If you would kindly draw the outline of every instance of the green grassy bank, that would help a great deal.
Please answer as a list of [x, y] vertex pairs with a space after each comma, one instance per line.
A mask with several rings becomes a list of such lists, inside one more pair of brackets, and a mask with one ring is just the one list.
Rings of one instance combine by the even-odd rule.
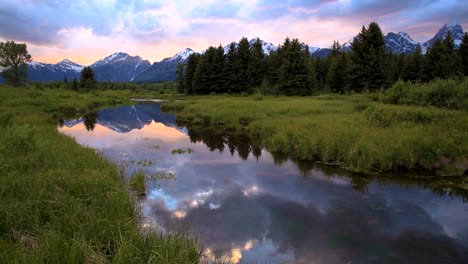
[[56, 119], [86, 112], [101, 107], [125, 103], [133, 94], [128, 91], [110, 91], [81, 93], [60, 89], [29, 89], [0, 86], [0, 254], [2, 263], [188, 263], [198, 263], [199, 253], [196, 240], [184, 234], [172, 234], [162, 235], [153, 231], [142, 231], [138, 226], [138, 213], [135, 209], [135, 203], [117, 166], [107, 161], [92, 149], [81, 147], [70, 138], [56, 132]]
[[163, 110], [176, 112], [178, 121], [193, 124], [220, 126], [226, 129], [245, 129], [250, 133], [260, 136], [267, 149], [273, 152], [284, 153], [297, 160], [305, 160], [320, 161], [337, 165], [353, 171], [369, 173], [391, 171], [422, 171], [445, 176], [458, 176], [468, 173], [468, 111], [429, 106], [384, 104], [387, 94], [357, 94], [355, 95], [325, 95], [310, 97], [236, 96], [210, 96], [186, 97], [182, 102], [173, 102], [163, 105]]

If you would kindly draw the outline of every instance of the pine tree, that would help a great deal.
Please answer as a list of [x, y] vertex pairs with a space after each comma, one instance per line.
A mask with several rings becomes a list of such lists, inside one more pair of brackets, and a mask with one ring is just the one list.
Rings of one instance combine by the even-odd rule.
[[307, 72], [308, 77], [307, 78], [307, 86], [308, 86], [310, 90], [310, 94], [317, 92], [319, 89], [317, 78], [314, 61], [308, 45], [307, 44], [302, 54], [303, 58], [304, 62], [303, 62]]
[[465, 32], [460, 46], [458, 51], [460, 59], [462, 64], [462, 68], [464, 76], [468, 76], [468, 33]]
[[217, 49], [211, 46], [207, 50], [200, 58], [200, 60], [195, 71], [192, 83], [193, 85], [193, 94], [207, 94], [211, 92], [215, 84], [214, 83], [216, 80], [213, 73], [213, 61], [216, 55], [216, 51]]
[[279, 75], [279, 67], [280, 69], [282, 63], [278, 51], [271, 51], [269, 55], [270, 56], [267, 56], [265, 62], [266, 60], [265, 67], [266, 69], [263, 81], [262, 82], [262, 93], [264, 94], [277, 95], [280, 93], [277, 83], [278, 83]]
[[84, 67], [81, 73], [80, 80], [80, 88], [85, 91], [89, 91], [95, 88], [96, 82], [94, 75], [94, 73], [91, 67]]
[[236, 91], [236, 87], [237, 77], [236, 79], [237, 73], [236, 65], [237, 56], [237, 52], [236, 43], [232, 42], [229, 46], [229, 48], [228, 52], [226, 56], [225, 65], [223, 71], [223, 90], [228, 93], [233, 93]]
[[209, 72], [211, 83], [210, 89], [210, 93], [213, 92], [218, 93], [222, 93], [226, 92], [224, 85], [224, 79], [223, 72], [225, 64], [224, 50], [222, 46], [220, 45], [214, 52], [210, 67], [210, 74]]
[[348, 61], [347, 56], [344, 52], [336, 58], [332, 60], [329, 70], [327, 78], [327, 84], [331, 92], [340, 93], [340, 94], [344, 93], [349, 90], [349, 82], [348, 65]]
[[428, 81], [432, 80], [436, 78], [441, 78], [442, 76], [442, 70], [440, 66], [440, 63], [443, 52], [443, 48], [442, 43], [440, 39], [436, 39], [432, 45], [432, 47], [428, 49], [425, 60], [424, 59], [424, 64], [421, 77], [423, 81]]
[[196, 69], [200, 59], [200, 55], [195, 53], [192, 53], [188, 58], [185, 73], [185, 93], [188, 94], [193, 94], [193, 80]]
[[420, 76], [423, 63], [423, 57], [421, 47], [422, 46], [418, 45], [414, 53], [408, 56], [402, 71], [401, 76], [404, 81], [418, 81], [422, 78]]
[[317, 58], [315, 65], [316, 79], [317, 77], [318, 85], [320, 90], [324, 90], [327, 85], [327, 75], [330, 67], [331, 61], [330, 57], [326, 57], [328, 58]]
[[177, 78], [176, 77], [177, 88], [176, 88], [178, 93], [184, 93], [185, 91], [185, 64], [181, 63], [179, 63], [176, 70]]
[[265, 53], [264, 53], [261, 41], [257, 38], [257, 39], [253, 45], [251, 55], [251, 60], [248, 69], [249, 82], [248, 86], [252, 88], [256, 88], [260, 86], [262, 83], [265, 71]]
[[235, 85], [234, 85], [236, 93], [249, 92], [249, 73], [248, 69], [250, 64], [251, 58], [251, 51], [249, 42], [247, 38], [243, 38], [238, 42], [237, 53], [236, 67], [237, 73], [237, 81]]
[[442, 43], [442, 52], [440, 60], [438, 63], [440, 68], [441, 77], [446, 79], [458, 75], [461, 68], [460, 62], [455, 49], [455, 45], [454, 40], [450, 31], [449, 31], [446, 36]]
[[311, 94], [313, 89], [314, 84], [311, 75], [312, 71], [310, 61], [310, 53], [302, 49], [302, 46], [298, 39], [291, 41], [287, 38], [280, 50], [281, 50], [280, 56], [282, 57], [282, 64], [279, 70], [279, 76], [278, 85], [281, 92], [286, 95], [298, 95], [302, 96]]
[[354, 39], [352, 43], [352, 56], [351, 58], [353, 63], [352, 76], [353, 76], [352, 81], [353, 89], [360, 91], [366, 89], [374, 91], [386, 86], [387, 82], [385, 56], [385, 44], [383, 34], [378, 24], [372, 21], [367, 28], [363, 26], [360, 33]]
[[340, 45], [339, 41], [334, 41], [332, 46], [331, 49], [330, 56], [334, 58], [338, 57], [340, 55], [341, 51], [341, 43]]
[[75, 91], [78, 91], [79, 89], [79, 85], [78, 81], [76, 77], [74, 77], [71, 84], [71, 89]]
[[387, 77], [388, 83], [393, 83], [397, 81], [402, 78], [403, 72], [403, 67], [404, 69], [406, 63], [407, 57], [405, 54], [397, 54], [389, 53], [387, 56], [387, 65], [391, 65], [387, 74], [388, 75]]
[[69, 82], [67, 76], [64, 76], [63, 83], [67, 85], [69, 84]]

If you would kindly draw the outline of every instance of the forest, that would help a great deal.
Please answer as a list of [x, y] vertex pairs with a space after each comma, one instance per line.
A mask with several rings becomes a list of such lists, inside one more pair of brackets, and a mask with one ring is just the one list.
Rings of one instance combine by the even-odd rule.
[[310, 54], [308, 46], [295, 39], [286, 38], [276, 51], [272, 51], [269, 55], [265, 55], [259, 39], [251, 48], [247, 38], [243, 38], [237, 43], [232, 43], [226, 55], [221, 46], [208, 48], [205, 53], [191, 55], [186, 64], [180, 64], [178, 68], [177, 88], [179, 93], [194, 94], [221, 94], [260, 93], [266, 95], [275, 95], [302, 96], [330, 92], [334, 93], [371, 92], [388, 89], [399, 80], [415, 83], [424, 83], [438, 79], [461, 79], [468, 74], [468, 36], [466, 32], [459, 48], [457, 49], [450, 31], [444, 39], [435, 41], [432, 47], [424, 55], [419, 45], [414, 53], [406, 54], [395, 54], [387, 52], [382, 31], [378, 23], [372, 22], [367, 27], [363, 26], [358, 35], [353, 39], [350, 49], [344, 49], [338, 41], [334, 41], [329, 55], [325, 58], [315, 58]]

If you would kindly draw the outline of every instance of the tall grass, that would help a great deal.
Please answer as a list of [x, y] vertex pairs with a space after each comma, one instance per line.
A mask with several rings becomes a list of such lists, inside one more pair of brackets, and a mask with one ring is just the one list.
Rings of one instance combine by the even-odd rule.
[[0, 252], [2, 262], [11, 263], [195, 263], [200, 259], [196, 240], [184, 234], [168, 234], [164, 236], [156, 232], [142, 232], [138, 225], [138, 214], [135, 210], [135, 202], [128, 192], [118, 168], [104, 159], [92, 149], [82, 147], [66, 136], [59, 134], [55, 128], [56, 120], [51, 116], [68, 114], [61, 111], [68, 109], [79, 112], [97, 107], [126, 101], [130, 93], [125, 91], [99, 92], [99, 96], [84, 94], [61, 90], [12, 88], [0, 86]]
[[167, 111], [177, 111], [177, 120], [191, 123], [196, 122], [210, 124], [216, 124], [235, 129], [245, 129], [253, 134], [260, 134], [263, 142], [267, 149], [276, 153], [284, 153], [297, 160], [323, 161], [338, 164], [350, 170], [361, 172], [404, 171], [428, 170], [440, 175], [463, 175], [468, 169], [468, 113], [464, 111], [440, 109], [433, 107], [389, 105], [377, 102], [371, 99], [379, 95], [356, 94], [358, 95], [325, 95], [313, 97], [275, 97], [265, 96], [259, 101], [252, 97], [191, 97], [182, 102], [172, 102], [162, 106]]

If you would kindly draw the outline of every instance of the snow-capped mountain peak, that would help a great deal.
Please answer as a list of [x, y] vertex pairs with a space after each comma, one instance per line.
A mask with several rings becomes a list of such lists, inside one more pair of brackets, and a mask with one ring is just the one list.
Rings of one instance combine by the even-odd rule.
[[419, 43], [413, 40], [408, 34], [404, 32], [400, 32], [396, 33], [390, 32], [384, 38], [387, 49], [391, 52], [400, 54], [403, 53], [410, 53], [414, 52], [419, 44]]
[[173, 56], [174, 57], [169, 58], [169, 61], [172, 61], [178, 59], [181, 61], [183, 61], [187, 60], [190, 55], [195, 53], [192, 49], [188, 48], [185, 49]]
[[[261, 39], [257, 37], [257, 38], [252, 38], [249, 42], [250, 47], [252, 47], [257, 40], [258, 39], [262, 45], [263, 51], [266, 55], [269, 55], [271, 51], [275, 51], [279, 48], [278, 47], [271, 43], [266, 42]], [[237, 49], [238, 43], [236, 42], [232, 42], [223, 47], [225, 56], [229, 51], [230, 45], [233, 44]]]
[[460, 24], [446, 24], [441, 28], [440, 28], [436, 35], [432, 38], [426, 42], [422, 44], [423, 52], [425, 52], [428, 48], [432, 47], [433, 43], [438, 39], [443, 40], [449, 32], [450, 32], [454, 40], [454, 42], [457, 47], [460, 45], [463, 38], [464, 31]]
[[102, 59], [101, 59], [90, 65], [90, 67], [94, 68], [97, 67], [107, 64], [112, 63], [114, 63], [118, 61], [124, 60], [129, 57], [129, 54], [122, 52], [116, 52], [112, 54]]
[[[262, 45], [263, 50], [266, 55], [269, 55], [271, 51], [275, 51], [277, 50], [277, 46], [274, 45], [274, 44], [266, 42], [262, 40], [257, 37], [257, 38], [254, 38], [249, 41], [250, 46], [254, 46], [253, 45], [257, 40], [258, 38]], [[229, 46], [227, 46], [228, 48], [229, 50]]]
[[413, 40], [409, 35], [410, 34], [408, 34], [404, 32], [399, 32], [396, 34], [408, 42], [413, 44], [417, 44], [415, 45], [419, 44], [419, 43]]
[[82, 71], [84, 67], [67, 59], [65, 59], [56, 64], [56, 66], [63, 68], [65, 70], [69, 70], [77, 72], [81, 72]]

